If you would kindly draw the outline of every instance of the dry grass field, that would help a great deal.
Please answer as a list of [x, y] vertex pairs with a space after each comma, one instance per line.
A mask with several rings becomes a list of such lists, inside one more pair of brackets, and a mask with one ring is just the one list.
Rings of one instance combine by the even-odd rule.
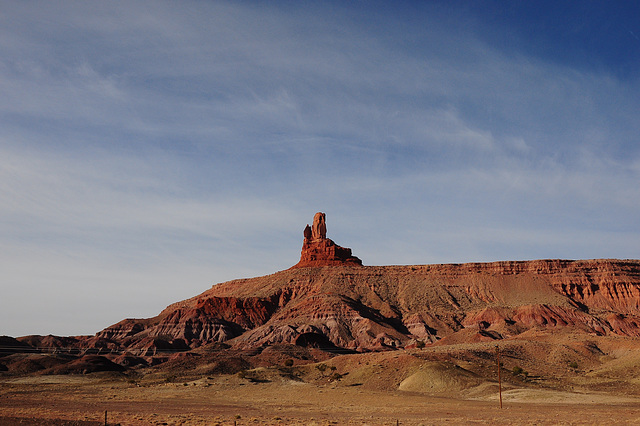
[[[274, 425], [417, 425], [470, 424], [573, 425], [640, 424], [640, 393], [638, 389], [636, 350], [619, 350], [618, 354], [595, 363], [589, 370], [560, 372], [543, 365], [526, 376], [511, 373], [513, 360], [506, 356], [503, 368], [503, 409], [499, 407], [497, 382], [491, 378], [493, 360], [464, 360], [462, 354], [474, 352], [472, 347], [444, 348], [337, 356], [321, 363], [251, 369], [230, 375], [203, 375], [197, 371], [169, 372], [161, 369], [147, 370], [136, 375], [97, 373], [82, 375], [32, 375], [0, 378], [0, 424], [71, 425], [105, 425], [105, 410], [110, 425], [239, 425], [263, 424]], [[447, 353], [449, 361], [434, 361]]]
[[0, 424], [103, 424], [106, 410], [109, 424], [134, 425], [230, 425], [262, 424], [283, 425], [289, 424], [322, 425], [338, 424], [369, 425], [419, 425], [487, 423], [492, 424], [627, 424], [640, 423], [640, 399], [597, 394], [515, 389], [503, 393], [503, 409], [499, 408], [497, 395], [486, 395], [473, 400], [442, 396], [432, 396], [414, 392], [366, 390], [357, 386], [319, 385], [291, 381], [267, 382], [251, 382], [234, 376], [213, 378], [181, 383], [160, 383], [139, 385], [120, 380], [101, 379], [89, 377], [52, 376], [2, 382]]

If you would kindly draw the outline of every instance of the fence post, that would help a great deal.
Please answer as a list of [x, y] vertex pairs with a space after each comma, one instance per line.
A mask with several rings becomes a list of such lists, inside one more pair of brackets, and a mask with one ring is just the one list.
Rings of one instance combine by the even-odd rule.
[[496, 345], [497, 364], [498, 374], [499, 394], [499, 400], [501, 410], [503, 405], [502, 402], [501, 383], [501, 379], [500, 352], [499, 347], [500, 346]]

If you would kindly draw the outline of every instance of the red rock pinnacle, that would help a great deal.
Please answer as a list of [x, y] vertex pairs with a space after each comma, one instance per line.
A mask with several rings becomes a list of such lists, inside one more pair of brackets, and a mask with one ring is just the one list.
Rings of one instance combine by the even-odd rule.
[[319, 212], [314, 215], [313, 225], [311, 227], [307, 224], [304, 230], [304, 240], [302, 248], [300, 261], [294, 267], [326, 266], [352, 264], [353, 265], [362, 265], [362, 261], [351, 254], [351, 249], [339, 246], [330, 239], [326, 238], [326, 217], [325, 213]]

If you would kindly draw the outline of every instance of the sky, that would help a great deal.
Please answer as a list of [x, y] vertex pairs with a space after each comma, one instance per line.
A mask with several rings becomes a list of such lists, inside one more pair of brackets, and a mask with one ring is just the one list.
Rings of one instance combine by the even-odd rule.
[[350, 249], [368, 265], [451, 263], [541, 259], [640, 258], [640, 4], [635, 1], [271, 1], [134, 1], [119, 2], [89, 1], [0, 1], [0, 336], [93, 334], [123, 319], [153, 317], [171, 303], [197, 295], [220, 281], [265, 275], [289, 268], [299, 260], [304, 228], [318, 210], [326, 213], [327, 237]]

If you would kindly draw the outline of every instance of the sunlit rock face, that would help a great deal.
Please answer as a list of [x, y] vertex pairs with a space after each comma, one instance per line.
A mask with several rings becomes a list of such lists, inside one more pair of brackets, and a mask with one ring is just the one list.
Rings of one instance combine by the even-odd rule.
[[[545, 260], [409, 266], [366, 266], [346, 248], [339, 246], [327, 237], [326, 214], [317, 212], [311, 225], [306, 225], [300, 261], [293, 268], [262, 277], [236, 280], [216, 285], [196, 297], [170, 305], [156, 317], [147, 319], [126, 319], [100, 332], [90, 341], [49, 342], [46, 346], [91, 347], [97, 350], [125, 349], [153, 355], [164, 350], [183, 350], [217, 342], [242, 350], [277, 344], [312, 346], [358, 351], [377, 351], [411, 347], [417, 343], [438, 345], [513, 339], [548, 332], [590, 336], [621, 336], [640, 337], [640, 260]], [[37, 346], [43, 342], [25, 342]]]
[[358, 258], [352, 255], [351, 249], [342, 247], [336, 244], [330, 239], [326, 238], [326, 217], [325, 213], [319, 212], [315, 214], [312, 226], [307, 225], [303, 231], [304, 239], [300, 261], [294, 267], [334, 266], [337, 265], [362, 265], [362, 261]]
[[[235, 280], [215, 285], [200, 295], [169, 306], [155, 318], [122, 321], [100, 332], [92, 342], [83, 342], [82, 347], [109, 348], [113, 345], [152, 352], [158, 344], [193, 348], [212, 342], [224, 342], [234, 347], [244, 349], [274, 344], [323, 344], [356, 351], [387, 350], [409, 347], [417, 341], [436, 345], [509, 339], [546, 331], [571, 333], [592, 336], [621, 336], [640, 337], [640, 260], [537, 260], [533, 261], [400, 266], [353, 266], [348, 262], [328, 267], [297, 267], [262, 277]], [[320, 246], [327, 239], [307, 244]]]

